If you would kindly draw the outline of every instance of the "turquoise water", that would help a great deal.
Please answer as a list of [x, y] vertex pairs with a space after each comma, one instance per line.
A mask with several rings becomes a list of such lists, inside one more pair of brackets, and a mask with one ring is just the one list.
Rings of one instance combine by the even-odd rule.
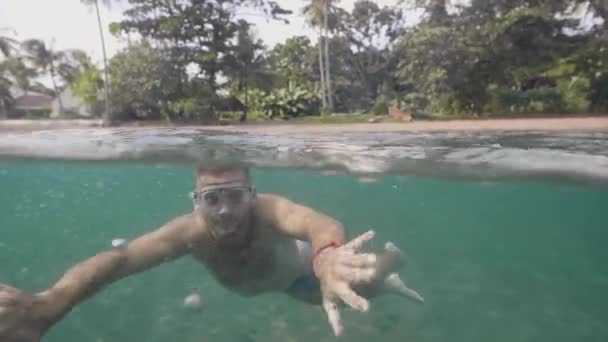
[[[346, 341], [608, 341], [608, 247], [608, 193], [605, 182], [591, 179], [583, 184], [550, 177], [500, 178], [494, 170], [486, 178], [450, 177], [450, 172], [428, 176], [383, 173], [374, 175], [376, 181], [346, 174], [329, 175], [316, 170], [264, 167], [252, 169], [258, 191], [280, 194], [328, 213], [345, 223], [351, 237], [370, 228], [377, 230], [376, 247], [390, 239], [408, 254], [408, 262], [401, 274], [408, 285], [424, 295], [426, 302], [423, 306], [393, 296], [376, 299], [367, 315], [348, 310], [343, 313]], [[102, 162], [36, 160], [24, 161], [11, 158], [0, 161], [0, 281], [30, 291], [39, 291], [51, 285], [68, 267], [109, 247], [113, 238], [131, 238], [154, 229], [173, 217], [191, 210], [188, 194], [193, 184], [193, 163], [109, 160]], [[116, 283], [75, 309], [51, 330], [44, 342], [85, 341], [97, 342], [166, 341], [335, 341], [323, 312], [318, 308], [301, 304], [283, 295], [266, 295], [255, 298], [242, 298], [223, 289], [195, 261], [185, 258]], [[203, 296], [203, 308], [199, 313], [183, 309], [182, 300], [195, 290]]]

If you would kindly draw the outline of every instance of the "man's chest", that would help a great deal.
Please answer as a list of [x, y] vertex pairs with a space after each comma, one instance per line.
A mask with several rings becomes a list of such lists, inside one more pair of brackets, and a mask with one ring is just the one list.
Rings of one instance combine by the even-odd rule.
[[247, 247], [236, 249], [227, 249], [213, 248], [202, 250], [198, 253], [197, 257], [208, 269], [215, 279], [224, 286], [245, 295], [251, 295], [268, 291], [284, 289], [289, 283], [292, 277], [291, 272], [293, 268], [285, 261], [297, 258], [297, 248], [294, 240], [277, 237], [264, 237], [251, 242]]

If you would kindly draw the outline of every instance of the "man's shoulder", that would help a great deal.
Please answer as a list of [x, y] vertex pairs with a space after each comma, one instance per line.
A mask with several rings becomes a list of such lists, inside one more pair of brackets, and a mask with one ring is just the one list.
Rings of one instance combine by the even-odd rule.
[[193, 238], [200, 237], [205, 234], [206, 230], [206, 226], [204, 221], [195, 212], [191, 212], [175, 217], [169, 221], [166, 225], [181, 231], [186, 232]]
[[272, 216], [279, 216], [288, 215], [296, 212], [313, 210], [313, 209], [303, 204], [297, 202], [285, 196], [274, 194], [264, 193], [266, 194], [258, 194], [256, 202], [256, 211], [263, 216], [271, 215]]
[[254, 208], [256, 216], [263, 221], [273, 221], [274, 217], [281, 205], [283, 201], [287, 201], [288, 199], [282, 196], [268, 193], [258, 193], [256, 196], [255, 204]]
[[289, 205], [295, 203], [287, 197], [275, 194], [267, 193], [259, 193], [256, 197], [256, 209], [264, 211], [271, 210], [275, 210], [281, 208], [282, 206]]
[[267, 193], [258, 193], [257, 196], [256, 195], [258, 201], [266, 202], [270, 202], [284, 200], [288, 200], [288, 198], [287, 197], [275, 194]]
[[169, 221], [170, 224], [181, 225], [189, 226], [190, 225], [194, 225], [196, 224], [198, 220], [196, 214], [195, 216], [195, 212], [189, 212], [191, 213], [186, 213], [175, 217]]

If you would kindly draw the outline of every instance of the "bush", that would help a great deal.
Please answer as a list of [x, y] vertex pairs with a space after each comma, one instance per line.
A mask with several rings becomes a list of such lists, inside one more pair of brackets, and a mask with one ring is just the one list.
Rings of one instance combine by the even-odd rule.
[[265, 94], [259, 91], [252, 91], [250, 94], [250, 105], [254, 112], [261, 112], [267, 117], [271, 119], [277, 118], [286, 119], [309, 115], [315, 115], [319, 114], [320, 108], [320, 98], [313, 92], [304, 88], [293, 86], [276, 90], [268, 94]]
[[186, 98], [176, 101], [175, 105], [177, 113], [180, 113], [179, 118], [184, 119], [187, 121], [197, 121], [206, 124], [214, 122], [217, 120], [217, 116], [214, 111], [209, 104], [204, 102], [198, 98], [195, 97], [191, 98]]
[[525, 91], [511, 89], [507, 89], [494, 86], [490, 86], [488, 90], [489, 100], [484, 108], [486, 113], [495, 114], [524, 113], [546, 114], [567, 112], [569, 108], [562, 94], [558, 88], [548, 87], [544, 87], [536, 88]]
[[375, 103], [372, 109], [372, 113], [375, 115], [387, 115], [388, 113], [388, 101], [386, 97], [387, 96], [381, 95], [380, 96], [376, 98]]
[[394, 101], [393, 102], [393, 106], [407, 110], [413, 112], [417, 112], [426, 110], [426, 109], [429, 104], [427, 97], [420, 93], [414, 92], [408, 94]]
[[326, 118], [330, 117], [332, 113], [332, 111], [328, 108], [322, 108], [320, 114], [321, 117]]
[[560, 79], [557, 83], [557, 88], [561, 95], [565, 103], [566, 110], [569, 112], [588, 112], [591, 102], [588, 95], [590, 91], [590, 80], [584, 77], [573, 77], [570, 79]]
[[428, 99], [429, 103], [427, 107], [426, 106], [426, 111], [430, 113], [434, 116], [443, 116], [454, 115], [471, 114], [471, 111], [466, 109], [459, 99], [459, 97], [454, 94], [450, 93], [440, 93], [433, 97]]

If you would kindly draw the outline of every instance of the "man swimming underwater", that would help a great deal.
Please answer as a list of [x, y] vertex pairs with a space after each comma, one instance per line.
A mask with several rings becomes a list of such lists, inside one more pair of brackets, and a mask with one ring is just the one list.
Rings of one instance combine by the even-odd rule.
[[267, 292], [283, 292], [299, 300], [315, 305], [322, 305], [335, 335], [341, 335], [343, 331], [338, 306], [344, 303], [359, 311], [366, 312], [369, 308], [368, 299], [383, 294], [393, 293], [420, 302], [424, 301], [419, 294], [405, 286], [395, 271], [402, 266], [402, 254], [390, 241], [380, 253], [362, 253], [363, 245], [374, 237], [372, 230], [346, 243], [344, 229], [339, 222], [323, 214], [279, 196], [256, 193], [247, 168], [228, 167], [211, 169], [196, 169], [195, 190], [192, 195], [194, 209], [191, 213], [175, 218], [156, 230], [135, 239], [121, 246], [100, 253], [70, 268], [57, 283], [44, 292], [29, 294], [0, 283], [0, 342], [26, 342], [39, 341], [53, 324], [57, 322], [81, 302], [115, 281], [189, 254], [204, 264], [218, 282], [226, 288], [246, 296], [251, 296]]

